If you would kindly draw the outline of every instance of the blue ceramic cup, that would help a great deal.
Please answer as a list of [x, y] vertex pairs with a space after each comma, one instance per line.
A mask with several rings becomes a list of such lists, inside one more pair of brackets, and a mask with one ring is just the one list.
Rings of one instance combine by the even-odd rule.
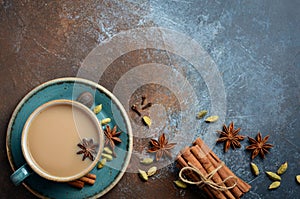
[[[76, 180], [90, 172], [95, 166], [99, 160], [103, 149], [104, 142], [104, 138], [103, 131], [99, 122], [95, 114], [88, 108], [84, 105], [78, 102], [70, 100], [61, 99], [59, 100], [54, 100], [46, 103], [34, 110], [27, 120], [23, 128], [21, 140], [21, 146], [23, 155], [26, 161], [26, 163], [15, 171], [10, 177], [12, 181], [15, 185], [19, 185], [21, 183], [29, 176], [33, 173], [35, 173], [48, 180], [59, 182], [66, 182]], [[40, 165], [35, 159], [30, 151], [31, 142], [29, 142], [28, 135], [30, 131], [30, 127], [35, 118], [43, 112], [47, 111], [51, 107], [60, 105], [69, 106], [80, 110], [84, 112], [89, 121], [93, 124], [98, 132], [96, 136], [97, 144], [98, 146], [94, 158], [84, 169], [77, 172], [78, 173], [62, 176], [54, 175], [44, 169]], [[74, 156], [78, 156], [75, 152]], [[64, 128], [63, 124], [61, 128]], [[75, 164], [71, 166], [76, 166]], [[48, 163], [44, 162], [46, 164]]]

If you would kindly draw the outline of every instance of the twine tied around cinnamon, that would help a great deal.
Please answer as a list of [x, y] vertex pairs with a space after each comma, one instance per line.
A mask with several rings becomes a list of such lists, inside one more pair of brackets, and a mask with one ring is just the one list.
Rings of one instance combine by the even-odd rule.
[[[207, 185], [216, 190], [223, 191], [228, 190], [234, 188], [237, 184], [237, 177], [233, 176], [229, 176], [222, 181], [223, 182], [217, 183], [214, 182], [210, 179], [219, 171], [217, 170], [221, 169], [224, 164], [224, 162], [220, 162], [222, 163], [215, 169], [207, 175], [205, 177], [199, 170], [199, 169], [189, 162], [188, 164], [189, 166], [184, 167], [180, 170], [179, 174], [179, 178], [184, 182], [188, 184], [198, 185], [201, 189], [204, 185]], [[195, 182], [185, 179], [182, 175], [185, 170], [193, 171], [199, 175], [200, 179], [200, 181]], [[235, 183], [231, 186], [227, 187], [220, 184], [224, 184], [228, 179], [234, 179], [235, 181]]]

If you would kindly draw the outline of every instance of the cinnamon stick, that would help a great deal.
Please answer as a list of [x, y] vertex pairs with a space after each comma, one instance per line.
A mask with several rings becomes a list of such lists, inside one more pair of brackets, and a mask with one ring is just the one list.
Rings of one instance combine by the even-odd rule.
[[76, 180], [68, 182], [67, 183], [72, 186], [76, 188], [81, 189], [84, 187], [85, 183], [91, 185], [93, 185], [94, 184], [96, 179], [96, 175], [94, 174], [89, 173], [84, 176]]
[[[202, 165], [208, 174], [209, 173], [210, 173], [216, 169], [220, 165], [213, 165], [211, 162], [207, 157], [205, 153], [203, 153], [198, 145], [191, 147], [190, 149], [193, 154]], [[222, 179], [219, 174], [218, 172], [222, 169], [222, 167], [212, 176], [211, 180], [217, 184], [219, 184], [223, 186], [231, 186], [235, 183], [233, 183], [230, 185], [226, 185], [223, 183], [222, 183], [225, 178]], [[224, 190], [223, 193], [228, 199], [235, 199], [235, 196], [228, 190]]]
[[82, 177], [78, 180], [81, 181], [87, 184], [92, 185], [96, 182], [95, 181], [94, 179], [90, 179], [90, 178], [83, 176], [85, 177]]
[[[199, 138], [198, 137], [194, 143], [194, 145], [196, 145], [201, 149], [203, 153], [207, 154], [207, 156], [212, 164], [216, 166], [220, 164], [222, 162], [215, 153], [211, 150], [210, 151], [209, 147]], [[251, 186], [239, 178], [237, 176], [237, 186], [230, 190], [235, 197], [240, 198], [244, 193], [248, 192], [251, 187]], [[225, 164], [218, 172], [222, 179], [224, 179], [229, 176], [236, 176]], [[228, 183], [232, 184], [234, 182], [229, 182], [232, 180], [228, 180]]]
[[[248, 192], [251, 187], [250, 185], [239, 178], [238, 179], [238, 183], [239, 187], [244, 193]], [[213, 151], [209, 150], [209, 152], [215, 163], [216, 161], [217, 165], [218, 163], [222, 162], [219, 158]], [[199, 138], [197, 139], [196, 139], [195, 143], [201, 148], [208, 148], [208, 146]], [[234, 175], [235, 177], [235, 175], [227, 166], [225, 167], [224, 167], [230, 175]], [[201, 147], [202, 146], [204, 147]]]
[[[186, 171], [184, 174], [189, 178], [195, 180], [195, 181], [199, 181], [200, 179], [200, 177], [193, 172], [191, 171]], [[177, 156], [177, 162], [179, 163], [180, 167], [181, 168], [189, 166], [187, 162], [181, 157], [181, 155]]]
[[[189, 166], [187, 162], [180, 156], [182, 155], [178, 155], [177, 157], [177, 161], [181, 167], [181, 168]], [[200, 179], [200, 177], [198, 175], [191, 171], [192, 172], [186, 172], [185, 175], [186, 175], [191, 179], [196, 180], [194, 181], [199, 181]], [[214, 197], [214, 196], [207, 187], [203, 187], [203, 189], [209, 197], [209, 198], [213, 199]]]
[[67, 182], [69, 185], [79, 189], [82, 189], [84, 186], [84, 182], [83, 182], [79, 180], [77, 180], [73, 181]]
[[89, 173], [85, 175], [85, 177], [95, 180], [96, 180], [96, 175], [91, 173]]
[[[247, 183], [241, 179], [240, 178], [236, 178], [238, 179], [238, 181], [237, 185], [240, 190], [244, 193], [248, 192], [250, 190], [251, 186]], [[215, 155], [217, 154], [211, 154], [213, 159], [217, 162], [218, 162], [221, 160]], [[236, 175], [227, 167], [228, 170], [227, 171], [229, 175]], [[218, 161], [217, 160], [218, 158]]]
[[[199, 162], [196, 157], [192, 154], [188, 146], [181, 151], [181, 153], [183, 158], [187, 160], [187, 162], [189, 162], [197, 168], [204, 176], [208, 175], [208, 173], [207, 172]], [[214, 197], [212, 198], [222, 199], [226, 199], [226, 197], [221, 191], [217, 190], [214, 189], [208, 186], [204, 186], [203, 188], [205, 191], [206, 192], [210, 192], [212, 193]]]
[[[218, 172], [219, 176], [223, 179], [227, 178], [228, 176], [232, 176], [236, 177], [233, 173], [228, 172], [229, 168], [225, 165]], [[238, 183], [237, 185], [237, 186], [233, 187], [230, 191], [234, 196], [238, 198], [242, 196], [243, 194], [243, 192], [238, 188]], [[211, 153], [208, 153], [207, 156], [208, 160], [216, 167], [221, 164], [221, 161], [217, 161], [212, 157]], [[233, 185], [234, 184], [234, 180], [232, 179], [230, 179], [225, 182], [225, 183], [228, 187]], [[201, 148], [197, 145], [195, 146], [199, 149]], [[239, 179], [237, 177], [237, 184], [239, 181]]]

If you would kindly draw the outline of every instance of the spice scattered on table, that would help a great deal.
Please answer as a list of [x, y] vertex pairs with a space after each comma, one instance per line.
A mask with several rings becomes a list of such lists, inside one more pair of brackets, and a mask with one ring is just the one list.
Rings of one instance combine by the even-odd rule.
[[152, 103], [150, 102], [146, 103], [147, 98], [146, 97], [144, 94], [142, 97], [142, 100], [140, 106], [139, 104], [135, 104], [131, 106], [131, 109], [136, 113], [137, 113], [138, 116], [142, 118], [143, 123], [147, 126], [150, 127], [152, 122], [150, 117], [147, 115], [145, 115], [145, 110], [151, 107], [152, 105]]
[[271, 190], [275, 189], [279, 187], [281, 183], [280, 181], [276, 181], [270, 184], [268, 189]]
[[267, 137], [262, 138], [262, 136], [260, 132], [257, 133], [256, 139], [249, 137], [248, 138], [250, 145], [245, 148], [248, 150], [252, 150], [251, 160], [252, 159], [254, 159], [259, 153], [262, 158], [265, 158], [265, 154], [270, 152], [268, 150], [272, 148], [274, 146], [271, 144], [267, 143], [268, 139], [269, 139], [269, 135], [265, 136]]
[[148, 148], [148, 152], [152, 153], [156, 153], [156, 161], [158, 161], [164, 156], [166, 156], [170, 158], [171, 160], [172, 156], [170, 150], [175, 147], [176, 143], [168, 143], [168, 140], [166, 138], [164, 133], [159, 137], [158, 141], [153, 139], [150, 140], [150, 142], [152, 146], [149, 150]]
[[260, 172], [258, 166], [254, 163], [251, 162], [250, 165], [251, 165], [251, 169], [254, 175], [257, 176], [258, 176]]
[[267, 176], [272, 180], [276, 181], [280, 181], [281, 179], [281, 177], [275, 173], [270, 171], [266, 171]]
[[215, 115], [211, 116], [210, 116], [205, 119], [205, 122], [210, 123], [216, 122], [219, 118], [219, 116]]
[[132, 110], [138, 114], [138, 116], [141, 116], [141, 112], [139, 110], [136, 105], [132, 105], [131, 108]]
[[300, 175], [298, 175], [296, 176], [296, 180], [300, 185]]
[[152, 105], [152, 103], [147, 103], [146, 105], [142, 107], [142, 111], [143, 110], [150, 108]]
[[180, 180], [175, 180], [177, 181], [173, 181], [176, 186], [180, 188], [184, 188], [183, 189], [187, 188], [187, 184]]
[[266, 171], [266, 173], [270, 179], [274, 181], [273, 184], [272, 182], [268, 189], [270, 190], [278, 188], [280, 186], [281, 182], [280, 182], [282, 178], [279, 176], [281, 175], [286, 172], [286, 171], [288, 167], [288, 163], [286, 162], [284, 163], [278, 168], [277, 173], [269, 171]]
[[288, 163], [286, 162], [284, 163], [278, 168], [277, 173], [279, 175], [281, 175], [286, 172], [286, 171], [288, 167]]
[[203, 110], [199, 112], [196, 117], [197, 119], [201, 119], [209, 112], [207, 110]]
[[142, 164], [148, 165], [152, 163], [153, 163], [153, 159], [151, 158], [145, 158], [139, 162]]
[[188, 146], [181, 150], [177, 157], [178, 166], [180, 167], [179, 178], [186, 183], [199, 185], [210, 198], [217, 198], [221, 199], [232, 198], [239, 198], [243, 195], [250, 190], [251, 186], [238, 177], [226, 166], [224, 162], [220, 160], [216, 154], [198, 137], [191, 147]]
[[154, 166], [150, 168], [149, 168], [147, 172], [143, 170], [139, 169], [138, 171], [139, 171], [138, 173], [140, 177], [143, 181], [148, 181], [149, 177], [150, 177], [156, 174], [157, 170], [157, 168], [158, 167]]
[[139, 168], [139, 175], [144, 181], [148, 181], [148, 177], [147, 173], [143, 170], [140, 170]]
[[148, 169], [147, 173], [148, 177], [152, 176], [156, 173], [157, 169], [158, 168], [154, 166], [152, 167], [149, 169]]
[[227, 152], [230, 147], [231, 146], [234, 150], [236, 147], [239, 148], [241, 147], [240, 141], [244, 140], [244, 136], [238, 134], [241, 128], [235, 129], [234, 128], [234, 124], [232, 121], [227, 128], [226, 125], [223, 125], [223, 131], [216, 131], [220, 134], [220, 138], [216, 140], [218, 141], [216, 142], [225, 142], [224, 145], [224, 151]]
[[148, 116], [143, 116], [142, 119], [144, 123], [145, 124], [150, 127], [152, 123], [151, 118]]

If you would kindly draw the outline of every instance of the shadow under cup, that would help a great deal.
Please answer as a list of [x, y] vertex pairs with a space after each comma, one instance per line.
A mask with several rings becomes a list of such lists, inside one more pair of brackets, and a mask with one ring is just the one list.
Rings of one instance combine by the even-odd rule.
[[[65, 182], [75, 180], [83, 176], [89, 172], [94, 168], [98, 161], [102, 152], [104, 141], [103, 132], [100, 124], [95, 114], [88, 108], [81, 103], [70, 100], [55, 100], [46, 103], [37, 108], [28, 118], [23, 128], [21, 144], [23, 154], [27, 163], [34, 172], [46, 179], [59, 182]], [[22, 176], [15, 174], [18, 170], [11, 176], [16, 175], [12, 179], [15, 184], [14, 178], [18, 181], [23, 181]], [[22, 169], [26, 171], [24, 164]]]

